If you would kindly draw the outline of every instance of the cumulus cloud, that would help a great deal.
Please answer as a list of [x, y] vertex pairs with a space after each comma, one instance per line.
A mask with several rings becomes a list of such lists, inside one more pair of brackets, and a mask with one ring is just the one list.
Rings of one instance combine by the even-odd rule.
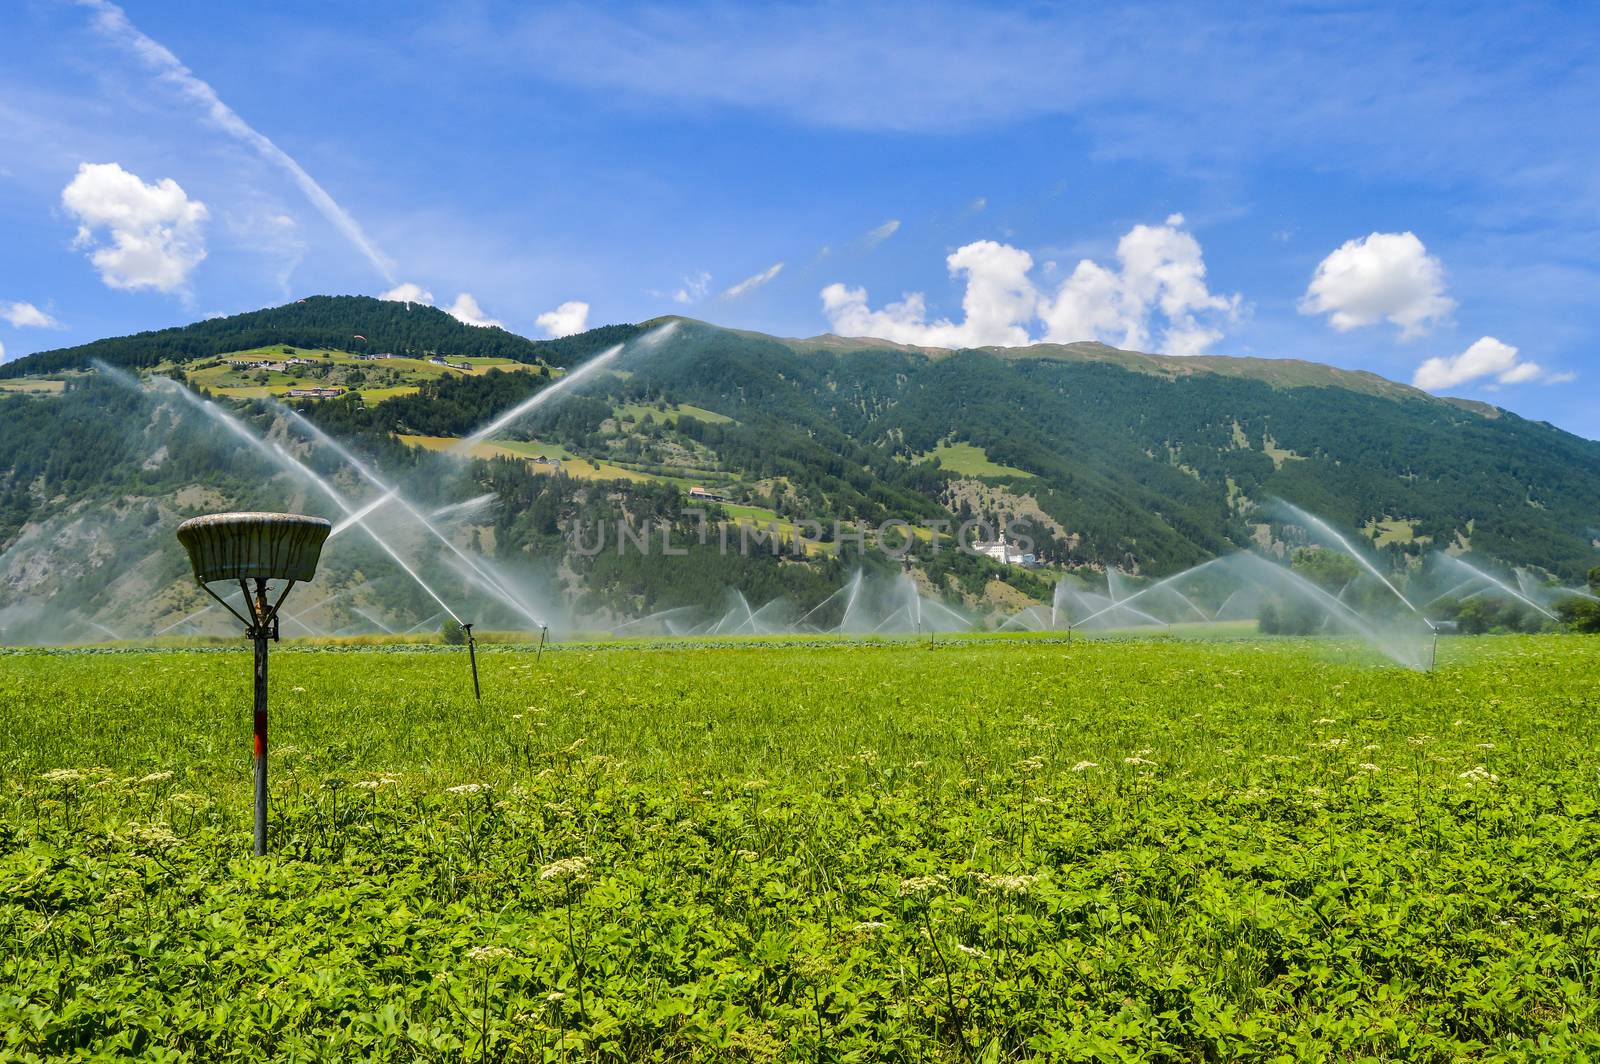
[[247, 145], [269, 162], [283, 169], [316, 209], [356, 247], [386, 280], [394, 282], [390, 262], [369, 239], [354, 218], [294, 159], [246, 122], [220, 99], [212, 87], [193, 73], [169, 50], [134, 26], [120, 7], [109, 0], [78, 0], [78, 4], [95, 12], [94, 27], [103, 36], [128, 48], [140, 61], [204, 110], [208, 118], [223, 131]]
[[490, 318], [470, 293], [461, 292], [451, 305], [445, 308], [446, 312], [465, 324], [481, 327], [505, 328], [503, 322]]
[[1545, 376], [1538, 363], [1519, 359], [1519, 349], [1490, 336], [1484, 336], [1456, 356], [1429, 358], [1418, 367], [1413, 379], [1414, 386], [1434, 392], [1490, 377], [1494, 383], [1504, 385], [1528, 382]]
[[708, 271], [702, 270], [683, 278], [683, 284], [672, 296], [673, 301], [682, 304], [696, 303], [705, 297], [709, 290], [712, 276]]
[[836, 283], [822, 290], [823, 309], [833, 331], [842, 335], [874, 336], [917, 345], [949, 347], [1026, 344], [1033, 341], [1030, 328], [1036, 319], [1042, 326], [1041, 338], [1054, 343], [1096, 339], [1136, 349], [1150, 348], [1154, 330], [1159, 329], [1159, 351], [1180, 355], [1198, 354], [1223, 335], [1218, 325], [1237, 317], [1241, 297], [1213, 294], [1205, 283], [1206, 269], [1199, 243], [1182, 228], [1182, 215], [1172, 215], [1160, 226], [1137, 225], [1119, 240], [1116, 265], [1106, 266], [1085, 258], [1055, 290], [1032, 281], [1033, 259], [1026, 251], [993, 241], [979, 241], [960, 248], [946, 259], [952, 278], [966, 279], [962, 321], [928, 320], [924, 294], [911, 293], [877, 311], [870, 308], [865, 290]]
[[209, 214], [203, 202], [191, 199], [171, 177], [150, 185], [115, 163], [96, 164], [84, 163], [62, 194], [62, 205], [80, 222], [75, 245], [90, 250], [90, 259], [107, 285], [122, 289], [152, 288], [168, 293], [182, 288], [192, 270], [207, 256], [200, 227]]
[[[467, 292], [460, 292], [452, 304], [441, 309], [465, 324], [481, 327], [505, 328], [504, 322], [489, 317], [473, 295]], [[378, 298], [383, 300], [420, 303], [434, 306], [434, 294], [417, 283], [404, 282], [380, 294]]]
[[565, 302], [554, 309], [538, 316], [535, 323], [552, 338], [557, 338], [585, 331], [590, 307], [588, 303], [574, 300]]
[[963, 321], [927, 320], [925, 295], [907, 292], [900, 301], [875, 311], [869, 307], [866, 289], [834, 283], [821, 290], [823, 309], [835, 334], [850, 336], [870, 336], [920, 346], [955, 347], [1026, 344], [1029, 340], [1025, 323], [1032, 318], [1037, 295], [1027, 275], [1033, 260], [1027, 252], [992, 241], [979, 241], [960, 248], [946, 259], [951, 276], [966, 279]]
[[431, 305], [434, 301], [433, 294], [416, 283], [410, 282], [404, 282], [382, 293], [378, 298], [382, 300], [421, 303]]
[[1299, 306], [1302, 314], [1327, 314], [1331, 326], [1341, 332], [1386, 321], [1400, 327], [1402, 340], [1423, 334], [1456, 306], [1445, 294], [1443, 267], [1438, 259], [1429, 255], [1422, 241], [1411, 231], [1400, 233], [1373, 233], [1362, 239], [1348, 241], [1321, 261]]
[[0, 317], [16, 328], [30, 327], [51, 328], [58, 327], [60, 323], [50, 315], [29, 302], [12, 302], [8, 303], [0, 303]]
[[1039, 316], [1045, 325], [1045, 339], [1056, 343], [1095, 339], [1140, 351], [1152, 346], [1152, 328], [1158, 314], [1162, 321], [1158, 351], [1175, 355], [1198, 355], [1223, 336], [1218, 324], [1236, 319], [1242, 298], [1211, 293], [1206, 283], [1206, 268], [1200, 243], [1183, 228], [1184, 217], [1173, 213], [1161, 226], [1136, 225], [1118, 241], [1118, 267], [1107, 267], [1088, 259], [1081, 260], [1053, 297], [1041, 301]]
[[733, 285], [721, 293], [720, 298], [726, 300], [737, 299], [768, 283], [778, 276], [784, 266], [784, 262], [779, 261], [768, 268]]

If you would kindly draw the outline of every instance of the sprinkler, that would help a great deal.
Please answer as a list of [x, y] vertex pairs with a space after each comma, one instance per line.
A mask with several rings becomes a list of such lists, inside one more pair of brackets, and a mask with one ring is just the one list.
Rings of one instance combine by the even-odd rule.
[[475, 698], [481, 706], [481, 690], [475, 654], [475, 642], [472, 623], [462, 623], [461, 627], [466, 635], [474, 687]]
[[[313, 579], [322, 547], [333, 527], [327, 520], [287, 514], [247, 512], [206, 515], [185, 521], [177, 528], [177, 537], [187, 551], [198, 584], [245, 625], [245, 635], [254, 643], [254, 701], [253, 734], [254, 789], [254, 855], [263, 856], [267, 849], [267, 744], [268, 640], [279, 640], [279, 608], [295, 584]], [[248, 616], [241, 614], [211, 588], [212, 582], [237, 580]], [[268, 591], [270, 580], [285, 581], [275, 600]]]

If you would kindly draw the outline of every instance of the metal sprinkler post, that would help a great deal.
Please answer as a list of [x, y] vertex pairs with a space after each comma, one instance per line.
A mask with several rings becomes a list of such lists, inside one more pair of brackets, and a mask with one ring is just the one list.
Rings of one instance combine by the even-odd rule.
[[477, 702], [481, 704], [481, 690], [475, 654], [475, 642], [472, 623], [463, 623], [461, 626], [466, 635], [474, 687], [475, 698]]
[[[246, 635], [254, 644], [253, 760], [254, 764], [254, 855], [261, 856], [267, 851], [268, 641], [279, 639], [279, 609], [296, 582], [313, 580], [322, 547], [333, 527], [327, 520], [288, 514], [247, 512], [206, 515], [185, 521], [177, 528], [177, 537], [187, 551], [198, 584], [245, 625]], [[239, 613], [210, 587], [212, 582], [237, 580], [248, 616]], [[275, 600], [270, 596], [268, 584], [272, 579], [286, 582]]]

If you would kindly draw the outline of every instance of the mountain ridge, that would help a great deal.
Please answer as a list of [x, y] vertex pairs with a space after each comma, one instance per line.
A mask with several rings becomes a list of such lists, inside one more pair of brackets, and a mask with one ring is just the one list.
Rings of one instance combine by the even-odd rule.
[[[469, 325], [430, 305], [356, 296], [316, 296], [254, 311], [33, 353], [0, 364], [0, 380], [86, 368], [96, 359], [127, 368], [148, 368], [153, 362], [117, 357], [122, 350], [140, 344], [181, 355], [184, 361], [221, 354], [273, 342], [323, 347], [353, 338], [339, 329], [292, 329], [275, 323], [274, 318], [297, 306], [345, 302], [362, 315], [392, 318], [398, 312], [427, 319], [429, 328], [404, 333], [379, 322], [366, 323], [365, 346], [455, 355], [480, 355], [565, 366], [637, 332], [670, 321], [712, 328], [749, 339], [778, 342], [797, 352], [897, 351], [937, 360], [971, 349], [1003, 359], [1106, 363], [1158, 376], [1179, 377], [1199, 372], [1261, 380], [1277, 387], [1335, 387], [1393, 398], [1419, 398], [1449, 404], [1490, 418], [1510, 411], [1480, 400], [1436, 395], [1370, 371], [1352, 370], [1304, 359], [1202, 354], [1179, 356], [1134, 351], [1092, 341], [964, 348], [945, 348], [908, 344], [870, 336], [848, 337], [826, 332], [812, 337], [781, 337], [752, 330], [736, 329], [683, 315], [663, 315], [632, 325], [624, 323], [599, 327], [569, 338], [534, 340], [497, 326]], [[433, 338], [434, 346], [422, 346], [411, 337]]]

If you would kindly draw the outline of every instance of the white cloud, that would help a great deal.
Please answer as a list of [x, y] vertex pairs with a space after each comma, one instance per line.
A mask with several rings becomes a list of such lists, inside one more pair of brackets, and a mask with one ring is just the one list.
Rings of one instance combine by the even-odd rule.
[[[209, 214], [205, 204], [191, 199], [171, 177], [149, 185], [116, 163], [96, 164], [84, 163], [62, 194], [63, 205], [80, 223], [75, 245], [91, 249], [90, 258], [109, 287], [124, 289], [154, 288], [167, 293], [183, 287], [191, 271], [207, 256], [200, 226]], [[105, 229], [107, 241], [97, 243], [96, 232]]]
[[13, 302], [9, 303], [0, 303], [0, 317], [16, 328], [31, 327], [51, 328], [58, 327], [60, 323], [50, 315], [28, 302]]
[[462, 292], [451, 305], [445, 308], [446, 312], [465, 324], [481, 327], [505, 328], [503, 322], [490, 318], [470, 293]]
[[702, 270], [683, 278], [683, 285], [672, 296], [673, 301], [682, 304], [691, 304], [699, 301], [705, 297], [709, 290], [712, 276], [708, 271]]
[[967, 285], [963, 300], [964, 320], [958, 324], [944, 319], [928, 322], [924, 294], [908, 292], [901, 300], [876, 311], [869, 309], [866, 290], [835, 283], [821, 290], [823, 308], [834, 333], [847, 336], [871, 336], [902, 343], [950, 348], [993, 345], [1020, 345], [1030, 342], [1025, 324], [1032, 318], [1037, 295], [1027, 275], [1033, 260], [1027, 252], [992, 241], [979, 241], [960, 248], [946, 259], [951, 277], [966, 277]]
[[1529, 382], [1545, 375], [1538, 363], [1518, 359], [1519, 349], [1490, 336], [1485, 336], [1475, 342], [1458, 356], [1429, 358], [1418, 367], [1412, 382], [1417, 387], [1433, 391], [1454, 387], [1491, 376], [1496, 384], [1504, 385]]
[[382, 293], [378, 298], [382, 300], [420, 303], [431, 305], [434, 301], [433, 294], [416, 283], [410, 282], [404, 282]]
[[1362, 239], [1348, 241], [1320, 262], [1299, 307], [1302, 314], [1329, 314], [1329, 324], [1343, 332], [1387, 320], [1400, 327], [1402, 340], [1423, 334], [1453, 309], [1456, 303], [1445, 295], [1443, 269], [1438, 259], [1428, 255], [1425, 246], [1411, 231], [1400, 233], [1373, 233]]
[[1053, 297], [1041, 301], [1039, 316], [1046, 325], [1044, 339], [1058, 343], [1094, 339], [1141, 351], [1151, 347], [1151, 330], [1157, 311], [1164, 322], [1157, 350], [1171, 355], [1196, 355], [1223, 336], [1216, 324], [1237, 318], [1241, 302], [1240, 295], [1223, 296], [1211, 293], [1206, 283], [1206, 267], [1198, 240], [1182, 229], [1184, 217], [1173, 213], [1160, 226], [1136, 225], [1118, 241], [1118, 268], [1105, 267], [1089, 259], [1081, 260]]
[[735, 284], [722, 292], [719, 298], [726, 300], [737, 299], [770, 282], [779, 274], [785, 265], [781, 260], [770, 267]]
[[144, 34], [134, 26], [120, 7], [108, 0], [78, 0], [79, 4], [96, 12], [94, 26], [102, 35], [126, 46], [164, 81], [201, 106], [210, 120], [225, 132], [248, 145], [268, 161], [282, 168], [312, 203], [367, 259], [386, 280], [394, 282], [391, 263], [368, 238], [353, 217], [289, 155], [251, 126], [221, 100], [210, 85], [196, 76], [168, 49]]
[[557, 338], [585, 331], [590, 307], [586, 301], [566, 301], [553, 310], [538, 315], [536, 322], [551, 338]]
[[[465, 324], [481, 327], [505, 328], [504, 322], [490, 318], [472, 294], [461, 291], [452, 304], [442, 309]], [[404, 282], [380, 294], [378, 298], [383, 300], [420, 303], [434, 306], [434, 296], [432, 292], [413, 282]]]
[[864, 250], [871, 250], [895, 234], [901, 226], [901, 222], [897, 219], [890, 219], [868, 231], [862, 238], [862, 245]]
[[[948, 347], [1027, 344], [1032, 341], [1030, 326], [1036, 319], [1043, 324], [1042, 338], [1056, 343], [1096, 339], [1143, 350], [1151, 345], [1151, 329], [1160, 324], [1160, 351], [1178, 355], [1198, 354], [1223, 335], [1216, 324], [1236, 318], [1241, 297], [1212, 294], [1205, 283], [1206, 270], [1199, 242], [1182, 229], [1183, 217], [1173, 214], [1160, 226], [1137, 225], [1120, 239], [1117, 266], [1107, 267], [1085, 258], [1052, 294], [1029, 278], [1034, 263], [1028, 252], [993, 241], [980, 241], [960, 248], [946, 260], [952, 277], [966, 279], [962, 322], [928, 321], [924, 294], [913, 292], [875, 312], [868, 306], [866, 290], [835, 283], [822, 290], [823, 309], [833, 331], [842, 335], [873, 336], [919, 345]], [[1046, 263], [1045, 275], [1053, 273], [1053, 264]]]
[[1547, 375], [1544, 379], [1544, 383], [1550, 385], [1555, 385], [1574, 382], [1577, 378], [1578, 374], [1574, 371], [1562, 371]]

